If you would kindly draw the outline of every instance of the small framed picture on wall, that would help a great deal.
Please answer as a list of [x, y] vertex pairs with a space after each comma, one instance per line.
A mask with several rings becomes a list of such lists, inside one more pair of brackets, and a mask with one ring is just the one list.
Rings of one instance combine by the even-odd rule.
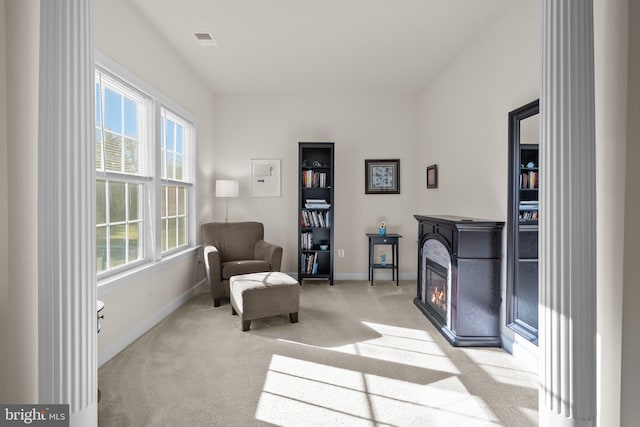
[[438, 169], [436, 164], [429, 166], [426, 167], [426, 187], [427, 189], [436, 188], [438, 187]]
[[400, 159], [387, 159], [381, 160], [365, 159], [365, 194], [400, 194]]

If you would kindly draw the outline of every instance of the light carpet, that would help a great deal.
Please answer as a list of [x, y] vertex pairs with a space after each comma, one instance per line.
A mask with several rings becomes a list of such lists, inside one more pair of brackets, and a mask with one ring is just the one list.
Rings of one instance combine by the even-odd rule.
[[537, 426], [538, 412], [537, 376], [520, 365], [512, 356], [500, 349], [456, 348], [451, 346], [413, 304], [416, 288], [415, 281], [400, 282], [400, 287], [388, 282], [336, 281], [334, 287], [324, 283], [306, 283], [301, 287], [299, 323], [291, 324], [285, 315], [251, 322], [251, 331], [242, 333], [239, 316], [232, 316], [229, 303], [213, 309], [210, 295], [200, 295], [185, 304], [99, 369], [100, 404], [99, 421], [100, 426], [399, 426]]

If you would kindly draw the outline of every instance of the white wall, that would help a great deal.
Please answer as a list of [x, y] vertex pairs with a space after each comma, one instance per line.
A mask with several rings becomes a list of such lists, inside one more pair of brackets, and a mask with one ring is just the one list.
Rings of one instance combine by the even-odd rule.
[[37, 192], [38, 102], [39, 0], [5, 1], [5, 16], [6, 96], [6, 126], [6, 167], [7, 189], [6, 195], [8, 227], [5, 254], [1, 254], [6, 260], [8, 286], [3, 290], [7, 296], [6, 317], [10, 320], [3, 324], [6, 340], [2, 344], [6, 349], [6, 361], [1, 364], [6, 371], [6, 382], [2, 382], [4, 402], [31, 403], [37, 401], [37, 302], [37, 247], [38, 243], [37, 228]]
[[[335, 257], [334, 274], [340, 279], [367, 279], [367, 232], [374, 232], [379, 221], [384, 219], [389, 225], [389, 232], [402, 234], [400, 249], [400, 278], [415, 278], [417, 225], [412, 215], [417, 212], [416, 198], [425, 181], [424, 170], [416, 168], [415, 158], [418, 133], [417, 113], [419, 100], [414, 96], [269, 96], [216, 95], [215, 131], [215, 179], [240, 179], [240, 198], [229, 200], [229, 220], [257, 220], [265, 223], [265, 238], [284, 247], [282, 271], [297, 272], [298, 141], [314, 142], [335, 141], [335, 249], [345, 249], [345, 258]], [[400, 158], [401, 195], [364, 195], [364, 159]], [[249, 168], [252, 159], [282, 159], [282, 198], [249, 198]], [[214, 216], [216, 220], [224, 220], [224, 204], [219, 204]]]
[[599, 384], [598, 420], [600, 426], [617, 426], [620, 422], [621, 340], [622, 321], [623, 249], [625, 230], [624, 216], [626, 127], [627, 115], [627, 16], [628, 0], [595, 0], [594, 7], [596, 149], [597, 289], [598, 380]]
[[[508, 163], [508, 112], [540, 97], [539, 2], [517, 2], [474, 39], [428, 86], [422, 94], [420, 105], [420, 144], [417, 157], [423, 162], [419, 167], [438, 163], [438, 188], [419, 191], [419, 210], [425, 214], [449, 214], [507, 221]], [[514, 333], [504, 326], [506, 274], [503, 262], [501, 323], [504, 335], [513, 339]], [[506, 259], [506, 227], [503, 231], [503, 259]]]
[[[183, 62], [155, 30], [127, 0], [95, 0], [95, 39], [97, 48], [129, 71], [197, 117], [198, 184], [200, 189], [197, 198], [199, 209], [197, 221], [206, 220], [211, 217], [212, 206], [211, 187], [214, 155], [213, 148], [213, 95], [210, 91]], [[103, 329], [99, 336], [99, 363], [104, 362], [180, 304], [189, 296], [201, 277], [195, 258], [189, 258], [164, 267], [135, 281], [128, 281], [125, 286], [107, 289], [98, 287], [98, 298], [105, 302]]]
[[199, 272], [192, 259], [189, 257], [168, 266], [151, 271], [143, 278], [133, 282], [127, 281], [124, 285], [105, 289], [99, 289], [99, 299], [105, 303], [104, 318], [100, 322], [103, 328], [99, 335], [99, 347], [98, 362], [99, 366], [105, 363], [174, 310], [191, 298], [197, 289], [193, 289], [193, 285], [199, 281]]
[[508, 112], [538, 98], [540, 82], [539, 14], [537, 2], [518, 2], [505, 14], [481, 33], [434, 79], [422, 93], [420, 108], [420, 143], [419, 154], [424, 166], [434, 163], [438, 164], [439, 181], [437, 189], [421, 190], [419, 199], [421, 212], [433, 214], [441, 213], [501, 220], [507, 220], [507, 188]]
[[640, 311], [638, 307], [640, 303], [640, 248], [638, 244], [640, 240], [640, 192], [638, 188], [638, 165], [640, 165], [640, 29], [637, 24], [640, 19], [640, 6], [637, 1], [629, 1], [628, 26], [629, 30], [628, 59], [628, 91], [626, 173], [624, 252], [624, 282], [622, 316], [622, 369], [621, 392], [621, 426], [626, 427], [636, 426], [640, 417], [640, 406], [637, 401], [640, 394], [640, 370], [638, 366], [640, 359]]
[[[9, 286], [8, 273], [8, 192], [7, 153], [6, 88], [6, 59], [5, 46], [6, 40], [5, 27], [5, 0], [0, 0], [0, 342], [7, 343], [8, 323], [8, 290]], [[7, 384], [8, 364], [4, 363], [0, 366], [0, 384]], [[0, 348], [0, 360], [8, 360], [8, 346], [3, 344]], [[8, 398], [4, 385], [0, 390], [0, 402], [7, 402]]]

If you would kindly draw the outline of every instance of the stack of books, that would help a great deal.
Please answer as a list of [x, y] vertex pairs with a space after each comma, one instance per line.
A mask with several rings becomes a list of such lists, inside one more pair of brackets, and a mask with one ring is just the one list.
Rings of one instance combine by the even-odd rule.
[[533, 220], [537, 221], [539, 216], [539, 201], [520, 201], [519, 208], [520, 214], [519, 216], [521, 220]]
[[305, 208], [310, 209], [328, 209], [330, 208], [330, 204], [324, 199], [307, 199], [305, 202]]

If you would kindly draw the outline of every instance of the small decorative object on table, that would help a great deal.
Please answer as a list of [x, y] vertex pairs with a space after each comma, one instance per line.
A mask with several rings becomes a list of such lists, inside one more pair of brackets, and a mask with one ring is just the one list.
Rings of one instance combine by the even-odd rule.
[[386, 265], [386, 255], [387, 254], [383, 253], [381, 255], [381, 266], [385, 267]]
[[380, 236], [384, 236], [386, 235], [387, 227], [385, 222], [383, 221], [381, 221], [378, 225], [379, 234]]

